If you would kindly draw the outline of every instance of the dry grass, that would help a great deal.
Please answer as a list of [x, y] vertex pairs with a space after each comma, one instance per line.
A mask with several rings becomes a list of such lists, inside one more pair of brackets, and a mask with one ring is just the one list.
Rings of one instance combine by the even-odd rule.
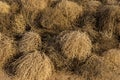
[[113, 4], [117, 4], [117, 0], [99, 0], [104, 4], [109, 4], [109, 5]]
[[75, 24], [75, 20], [80, 16], [83, 14], [83, 10], [82, 6], [80, 6], [77, 4], [73, 2], [69, 1], [66, 0], [65, 2], [64, 0], [60, 2], [55, 5], [55, 7], [51, 8], [51, 7], [46, 9], [43, 13], [42, 17], [40, 21], [42, 26], [47, 29], [52, 29], [57, 30], [55, 29], [59, 30], [72, 29], [74, 24]]
[[13, 40], [12, 40], [8, 37], [5, 35], [1, 33], [0, 34], [0, 68], [4, 66], [4, 65], [7, 61], [7, 60], [13, 56], [14, 53], [15, 55], [15, 50], [16, 50], [13, 43]]
[[4, 32], [2, 33], [7, 32], [8, 29], [7, 29], [10, 24], [10, 15], [8, 18], [8, 15], [0, 15], [0, 32]]
[[46, 53], [53, 63], [54, 65], [55, 70], [58, 71], [64, 70], [68, 68], [68, 61], [69, 60], [65, 59], [65, 57], [61, 55], [51, 46], [46, 46]]
[[84, 11], [88, 14], [93, 14], [91, 15], [96, 14], [97, 11], [102, 4], [100, 1], [95, 1], [91, 0], [93, 1], [87, 1], [84, 5]]
[[120, 61], [119, 57], [120, 49], [120, 9], [119, 0], [0, 0], [0, 80], [58, 80], [120, 80]]
[[103, 7], [99, 10], [98, 18], [99, 16], [98, 20], [98, 24], [97, 24], [99, 28], [99, 31], [101, 31], [108, 37], [112, 37], [114, 33], [118, 34], [120, 32], [118, 31], [117, 33], [116, 29], [119, 27], [120, 23], [119, 21], [120, 13], [120, 7], [116, 5], [107, 5]]
[[[102, 34], [102, 35], [98, 37], [97, 42], [94, 47], [94, 50], [97, 46], [99, 48], [96, 50], [99, 55], [99, 52], [101, 54], [105, 51], [109, 50], [110, 49], [117, 48], [119, 44], [119, 41], [115, 38], [117, 37], [113, 37], [109, 38], [104, 35], [106, 34]], [[95, 46], [96, 46], [96, 47], [95, 48]], [[98, 50], [99, 51], [97, 51], [97, 50]]]
[[[119, 77], [119, 75], [115, 73], [118, 72], [118, 71], [113, 70], [117, 67], [116, 66], [109, 62], [105, 60], [101, 57], [94, 55], [92, 56], [88, 59], [87, 60], [85, 63], [86, 64], [84, 64], [80, 67], [80, 71], [85, 78], [85, 79], [94, 80], [117, 80]], [[119, 69], [118, 67], [117, 69]]]
[[26, 22], [22, 14], [18, 14], [16, 16], [15, 14], [13, 21], [12, 22], [13, 26], [12, 24], [12, 29], [13, 33], [20, 34], [24, 33], [26, 28], [25, 29], [26, 25]]
[[23, 36], [21, 40], [19, 42], [19, 51], [21, 52], [25, 52], [25, 53], [33, 51], [37, 49], [39, 49], [39, 46], [40, 48], [42, 43], [41, 40], [41, 36], [40, 38], [39, 34], [32, 32], [26, 32]]
[[11, 13], [14, 14], [19, 13], [21, 10], [22, 5], [21, 7], [21, 1], [19, 0], [1, 0], [4, 1], [10, 5], [11, 7]]
[[80, 17], [77, 22], [79, 28], [80, 26], [84, 31], [89, 33], [90, 35], [95, 36], [96, 36], [97, 31], [95, 31], [96, 29], [96, 19], [97, 21], [96, 16], [98, 11], [102, 4], [100, 1], [92, 0], [89, 1], [85, 1], [83, 4], [83, 8], [84, 12], [83, 16]]
[[7, 3], [0, 1], [0, 13], [3, 14], [8, 14], [10, 11], [10, 5], [7, 4]]
[[[0, 32], [6, 33], [5, 32], [9, 33], [7, 32], [10, 25], [10, 19], [11, 15], [10, 14], [11, 8], [9, 4], [4, 1], [0, 1]], [[9, 30], [9, 32], [10, 32], [10, 31]]]
[[45, 54], [38, 51], [34, 51], [36, 52], [27, 53], [29, 54], [24, 55], [15, 61], [16, 62], [11, 63], [12, 67], [12, 69], [15, 73], [15, 76], [13, 76], [13, 80], [48, 80], [48, 78], [52, 75], [53, 69], [52, 63], [51, 62], [47, 56]]
[[57, 9], [59, 9], [63, 14], [65, 16], [71, 21], [73, 21], [77, 18], [83, 14], [83, 7], [78, 5], [77, 3], [70, 1], [66, 0], [62, 0], [61, 2], [56, 5]]
[[[22, 6], [22, 13], [28, 25], [29, 23], [30, 26], [34, 26], [36, 22], [35, 23], [35, 19], [39, 17], [39, 13], [40, 15], [43, 10], [44, 12], [44, 9], [48, 6], [49, 0], [21, 0]], [[37, 20], [37, 22], [38, 22], [38, 21]]]
[[85, 80], [83, 77], [73, 74], [69, 72], [62, 71], [60, 72], [61, 71], [54, 73], [52, 77], [51, 75], [51, 78], [48, 80]]
[[5, 70], [1, 70], [0, 68], [0, 79], [5, 80], [13, 80], [3, 71]]
[[120, 50], [118, 49], [111, 49], [107, 51], [103, 54], [105, 58], [106, 59], [107, 59], [115, 65], [119, 67], [120, 67]]
[[71, 24], [69, 20], [68, 22], [68, 20], [62, 13], [59, 9], [53, 8], [47, 8], [43, 13], [43, 14], [41, 18], [40, 22], [43, 27], [44, 28], [49, 29], [58, 30], [71, 29]]
[[47, 4], [48, 0], [21, 0], [23, 6], [26, 10], [31, 11], [36, 11], [45, 9], [47, 6]]
[[60, 33], [58, 37], [57, 36], [56, 41], [60, 47], [62, 54], [63, 54], [69, 58], [78, 58], [80, 60], [84, 60], [91, 54], [91, 50], [92, 46], [91, 41], [89, 38], [89, 36], [85, 33], [84, 33], [77, 31], [72, 31], [68, 32], [64, 32]]

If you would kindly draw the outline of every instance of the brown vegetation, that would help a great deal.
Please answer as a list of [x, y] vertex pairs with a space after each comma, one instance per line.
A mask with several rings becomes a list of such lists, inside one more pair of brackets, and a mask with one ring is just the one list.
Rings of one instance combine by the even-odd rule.
[[[21, 0], [21, 4], [22, 4], [21, 11], [28, 25], [29, 25], [32, 27], [35, 25], [35, 19], [39, 17], [39, 14], [41, 14], [41, 13], [46, 7], [48, 7], [48, 4], [50, 2], [50, 0]], [[37, 24], [39, 24], [37, 23]], [[38, 22], [38, 21], [37, 21]]]
[[89, 38], [89, 36], [85, 33], [83, 33], [79, 31], [72, 31], [68, 32], [64, 32], [60, 33], [58, 37], [57, 36], [56, 41], [60, 47], [62, 54], [63, 54], [69, 58], [78, 58], [80, 60], [84, 60], [91, 54], [91, 50], [92, 46], [91, 41]]
[[17, 34], [21, 34], [25, 32], [25, 28], [26, 24], [25, 20], [22, 14], [18, 14], [14, 16], [14, 19], [12, 23], [13, 24], [12, 27], [12, 31]]
[[32, 52], [24, 55], [15, 61], [16, 62], [11, 63], [12, 67], [12, 69], [15, 73], [14, 77], [13, 75], [13, 80], [48, 80], [49, 78], [52, 74], [53, 70], [53, 66], [51, 62], [47, 56], [45, 54], [38, 51], [34, 51], [36, 52]]
[[40, 38], [39, 34], [32, 32], [26, 32], [23, 36], [21, 40], [19, 42], [19, 46], [18, 44], [19, 48], [20, 53], [21, 52], [25, 52], [25, 53], [33, 51], [37, 49], [39, 49], [39, 47], [40, 47], [42, 43], [41, 42], [41, 36]]
[[120, 47], [120, 1], [118, 0], [0, 0], [0, 80], [58, 80], [119, 80], [120, 78]]
[[[95, 44], [94, 49], [97, 48], [99, 49], [96, 50], [98, 54], [100, 53], [101, 54], [105, 51], [109, 50], [110, 49], [117, 48], [119, 46], [119, 42], [116, 38], [116, 37], [113, 36], [112, 38], [105, 37], [107, 36], [104, 34], [102, 34], [101, 37], [100, 36], [98, 40]], [[95, 48], [95, 46], [96, 46], [96, 47]]]
[[83, 14], [83, 10], [82, 6], [80, 6], [77, 4], [73, 2], [69, 1], [64, 1], [64, 0], [60, 2], [53, 8], [48, 8], [44, 11], [41, 19], [41, 23], [42, 27], [49, 29], [55, 29], [60, 30], [71, 29], [74, 24], [75, 20], [80, 16]]
[[99, 11], [98, 16], [99, 17], [98, 20], [98, 24], [97, 24], [99, 28], [100, 29], [98, 30], [103, 32], [105, 36], [110, 37], [114, 36], [112, 35], [116, 33], [116, 34], [119, 33], [118, 28], [119, 30], [120, 21], [119, 23], [120, 11], [120, 7], [116, 5], [105, 5], [107, 6], [103, 6]]
[[101, 5], [102, 5], [100, 1], [88, 1], [84, 4], [85, 12], [88, 14], [95, 14], [98, 10]]
[[77, 3], [70, 1], [66, 0], [62, 0], [61, 2], [56, 5], [57, 9], [59, 9], [62, 13], [63, 15], [67, 17], [70, 21], [73, 21], [77, 18], [83, 14], [83, 7], [78, 5]]
[[101, 57], [94, 55], [92, 56], [87, 60], [85, 64], [84, 64], [80, 67], [80, 71], [85, 78], [91, 80], [116, 80], [120, 77], [119, 74], [116, 73], [120, 71], [114, 70], [114, 68], [118, 68], [119, 70], [119, 67], [117, 67], [110, 62], [105, 60]]
[[80, 76], [73, 74], [69, 72], [62, 71], [60, 72], [61, 71], [54, 73], [52, 77], [51, 75], [51, 78], [48, 80], [86, 80], [81, 76]]
[[3, 71], [5, 70], [1, 70], [0, 68], [0, 79], [5, 80], [13, 80]]
[[21, 0], [23, 6], [26, 10], [31, 11], [43, 10], [44, 9], [48, 6], [47, 5], [48, 0]]
[[55, 9], [51, 8], [47, 8], [43, 13], [42, 17], [41, 18], [40, 22], [43, 28], [57, 30], [55, 29], [62, 30], [71, 28], [71, 24], [68, 20], [62, 13], [59, 9], [53, 8]]
[[119, 67], [120, 67], [120, 59], [119, 61], [120, 57], [120, 49], [112, 49], [108, 51], [107, 51], [103, 54], [105, 58], [106, 59], [107, 59], [115, 65]]
[[8, 14], [10, 11], [10, 5], [7, 4], [7, 3], [0, 1], [0, 14]]
[[117, 0], [99, 0], [104, 4], [110, 4], [108, 5], [113, 4], [117, 4]]
[[67, 59], [65, 59], [65, 57], [59, 54], [59, 52], [52, 47], [50, 46], [51, 47], [47, 46], [46, 51], [47, 54], [49, 58], [50, 58], [54, 65], [54, 67], [56, 71], [63, 70], [67, 69], [68, 68], [68, 64], [69, 64]]
[[8, 37], [5, 35], [1, 33], [0, 34], [0, 68], [2, 68], [9, 58], [11, 58], [15, 53], [15, 47], [13, 43], [13, 40], [12, 40]]

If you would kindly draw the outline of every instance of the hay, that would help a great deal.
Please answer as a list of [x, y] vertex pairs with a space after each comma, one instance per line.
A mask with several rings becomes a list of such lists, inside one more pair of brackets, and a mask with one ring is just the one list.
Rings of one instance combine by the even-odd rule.
[[13, 67], [12, 68], [15, 73], [15, 77], [12, 78], [15, 80], [48, 80], [48, 78], [52, 75], [53, 69], [52, 63], [51, 62], [47, 56], [45, 54], [38, 51], [34, 51], [36, 52], [27, 53], [29, 54], [24, 55], [15, 61], [16, 62], [11, 63]]
[[4, 66], [4, 65], [7, 61], [8, 59], [12, 57], [15, 53], [15, 49], [16, 50], [14, 47], [13, 40], [12, 40], [8, 37], [5, 35], [1, 33], [0, 34], [0, 68]]
[[21, 34], [25, 32], [26, 27], [26, 23], [24, 18], [22, 14], [19, 14], [15, 15], [13, 20], [12, 23], [12, 31], [17, 34]]
[[77, 18], [83, 14], [83, 7], [78, 5], [77, 3], [70, 1], [66, 0], [62, 0], [61, 2], [56, 5], [56, 8], [60, 10], [63, 14], [65, 16], [71, 21], [73, 21]]
[[119, 27], [120, 23], [119, 21], [120, 13], [120, 7], [116, 5], [105, 5], [107, 6], [103, 6], [99, 11], [98, 16], [98, 23], [97, 21], [98, 25], [97, 23], [98, 27], [98, 30], [101, 31], [103, 32], [101, 33], [104, 33], [108, 38], [109, 36], [109, 38], [113, 36], [113, 34], [116, 34], [114, 33], [118, 34], [119, 33], [115, 30]]
[[94, 55], [87, 59], [86, 63], [85, 61], [85, 64], [82, 65], [79, 70], [80, 70], [80, 74], [81, 72], [82, 74], [86, 80], [115, 80], [119, 79], [120, 75], [119, 77], [119, 74], [115, 73], [118, 71], [113, 69], [117, 68], [119, 71], [119, 68], [118, 68], [111, 63], [105, 60], [101, 57]]
[[34, 12], [35, 11], [40, 11], [46, 8], [47, 6], [47, 4], [48, 0], [21, 0], [23, 6], [26, 10]]
[[25, 53], [33, 51], [37, 49], [39, 49], [39, 46], [40, 48], [42, 43], [41, 40], [41, 36], [40, 38], [39, 34], [32, 32], [26, 32], [23, 36], [21, 40], [19, 41], [19, 45], [18, 45], [20, 53], [21, 52], [25, 52]]
[[77, 58], [82, 61], [83, 60], [84, 60], [91, 54], [91, 50], [92, 46], [91, 41], [89, 38], [89, 36], [85, 33], [84, 33], [77, 31], [72, 31], [68, 32], [64, 32], [60, 33], [58, 37], [56, 39], [56, 43], [58, 44], [57, 47], [59, 45], [60, 48], [62, 53], [63, 54], [69, 58]]
[[85, 80], [82, 76], [76, 75], [70, 72], [62, 71], [57, 71], [59, 72], [55, 72], [51, 77], [49, 80]]
[[42, 18], [41, 16], [40, 24], [41, 24], [43, 28], [49, 29], [53, 30], [51, 29], [56, 30], [60, 30], [71, 29], [71, 24], [69, 20], [68, 22], [68, 20], [62, 13], [59, 9], [53, 8], [47, 8], [43, 13]]
[[109, 50], [104, 53], [103, 52], [103, 56], [106, 58], [104, 59], [107, 59], [115, 65], [119, 67], [120, 67], [120, 50], [118, 49], [111, 49]]
[[0, 1], [0, 13], [3, 14], [8, 14], [10, 11], [10, 7], [7, 3]]

